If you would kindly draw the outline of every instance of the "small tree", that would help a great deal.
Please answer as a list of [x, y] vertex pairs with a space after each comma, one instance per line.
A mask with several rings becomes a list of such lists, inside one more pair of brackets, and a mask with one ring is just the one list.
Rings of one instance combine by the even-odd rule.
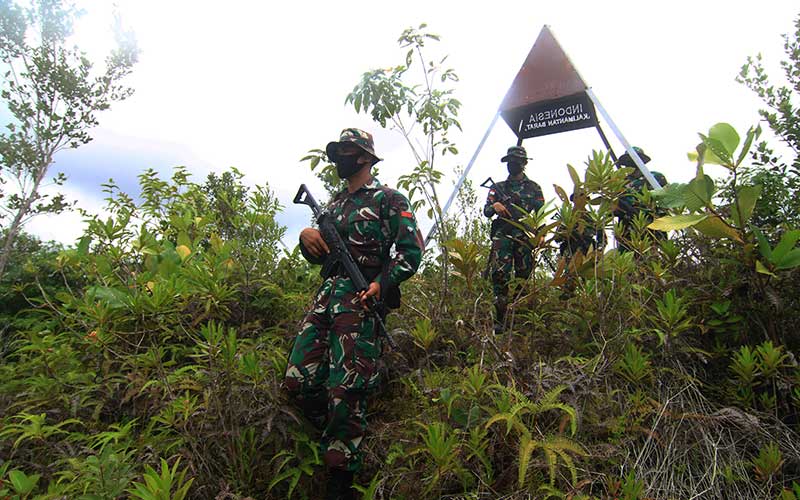
[[[457, 82], [458, 78], [454, 70], [443, 67], [446, 57], [437, 62], [429, 59], [424, 51], [426, 41], [439, 41], [439, 36], [425, 31], [427, 25], [421, 24], [417, 29], [407, 28], [397, 40], [400, 47], [408, 50], [403, 64], [387, 69], [372, 70], [363, 74], [360, 81], [346, 99], [359, 112], [370, 113], [374, 121], [385, 128], [389, 124], [404, 137], [415, 159], [416, 164], [411, 172], [399, 178], [399, 187], [408, 191], [410, 199], [415, 210], [427, 205], [427, 215], [434, 220], [442, 242], [447, 240], [440, 200], [436, 188], [444, 174], [436, 168], [438, 155], [459, 153], [448, 135], [452, 127], [461, 130], [457, 117], [461, 103], [452, 96], [453, 89], [441, 86], [448, 83]], [[408, 72], [416, 59], [419, 65], [420, 83], [414, 84]]]
[[[134, 91], [118, 82], [131, 71], [137, 59], [138, 51], [133, 35], [122, 30], [120, 20], [116, 20], [116, 46], [107, 57], [105, 70], [96, 76], [92, 74], [93, 64], [77, 46], [68, 46], [75, 19], [81, 14], [72, 4], [63, 5], [59, 0], [36, 0], [26, 9], [9, 0], [0, 0], [0, 59], [6, 71], [1, 96], [14, 120], [7, 125], [8, 132], [0, 135], [0, 190], [14, 180], [15, 189], [0, 193], [0, 225], [6, 231], [0, 250], [0, 277], [4, 272], [13, 243], [23, 225], [36, 215], [44, 213], [59, 213], [69, 207], [63, 195], [50, 196], [42, 193], [55, 154], [64, 149], [76, 148], [91, 141], [88, 130], [97, 124], [97, 112], [108, 109], [112, 103], [129, 97]], [[66, 179], [63, 173], [57, 173], [52, 179], [53, 184], [62, 185]]]
[[[761, 55], [749, 57], [736, 79], [757, 94], [767, 107], [758, 111], [775, 135], [787, 146], [795, 158], [787, 163], [774, 153], [774, 148], [766, 141], [761, 141], [752, 153], [753, 165], [743, 168], [739, 175], [742, 180], [763, 186], [764, 191], [755, 208], [753, 215], [753, 223], [762, 228], [777, 227], [782, 223], [797, 227], [800, 223], [800, 141], [800, 14], [795, 20], [795, 33], [783, 35], [786, 58], [780, 64], [784, 72], [783, 84], [774, 84], [763, 65]], [[725, 192], [728, 198], [732, 199], [730, 186]]]

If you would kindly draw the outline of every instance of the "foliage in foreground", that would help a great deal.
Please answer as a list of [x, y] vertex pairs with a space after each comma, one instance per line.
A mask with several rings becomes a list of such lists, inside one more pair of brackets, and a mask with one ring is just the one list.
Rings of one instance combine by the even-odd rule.
[[[539, 267], [530, 281], [518, 284], [511, 335], [496, 338], [491, 332], [488, 284], [478, 276], [486, 250], [482, 241], [455, 239], [446, 315], [434, 315], [427, 297], [440, 295], [441, 273], [433, 262], [406, 286], [407, 314], [389, 320], [401, 349], [386, 354], [389, 383], [372, 400], [371, 432], [365, 444], [366, 466], [359, 478], [366, 498], [434, 498], [454, 494], [477, 498], [631, 498], [685, 496], [704, 490], [717, 497], [790, 497], [800, 461], [797, 444], [800, 374], [794, 355], [799, 345], [797, 266], [771, 266], [758, 248], [757, 233], [740, 217], [741, 233], [711, 233], [689, 224], [665, 241], [643, 225], [632, 235], [634, 252], [579, 255], [558, 259], [554, 270]], [[107, 184], [109, 218], [90, 218], [86, 234], [75, 248], [63, 249], [29, 244], [20, 269], [42, 266], [32, 275], [19, 274], [3, 296], [17, 311], [3, 337], [4, 355], [0, 370], [2, 485], [0, 491], [15, 498], [286, 498], [308, 498], [322, 479], [314, 432], [286, 402], [279, 385], [289, 342], [317, 279], [295, 252], [277, 250], [284, 230], [273, 221], [279, 206], [268, 188], [248, 190], [236, 170], [195, 185], [181, 168], [167, 181], [150, 172], [142, 174], [140, 203]], [[574, 191], [588, 193], [585, 206], [558, 206], [558, 212], [589, 210], [594, 221], [608, 221], [626, 172], [614, 169], [607, 155], [593, 154], [582, 177], [573, 169]], [[542, 255], [565, 224], [544, 224], [548, 209], [528, 217], [530, 251]], [[655, 226], [686, 216], [677, 195], [670, 199], [671, 214]], [[663, 193], [643, 194], [643, 203], [665, 198]], [[721, 217], [734, 217], [725, 206], [712, 205]]]

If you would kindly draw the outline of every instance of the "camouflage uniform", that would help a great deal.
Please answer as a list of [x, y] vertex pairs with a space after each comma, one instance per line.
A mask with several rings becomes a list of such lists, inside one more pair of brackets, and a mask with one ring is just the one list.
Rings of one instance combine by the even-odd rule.
[[[643, 192], [645, 188], [649, 189], [650, 185], [637, 168], [633, 173], [627, 176], [628, 182], [626, 188], [628, 194], [621, 197], [618, 203], [619, 208], [615, 212], [622, 227], [622, 234], [616, 235], [618, 251], [623, 252], [630, 251], [631, 248], [629, 244], [633, 227], [633, 220], [639, 212], [644, 212], [650, 223], [654, 218], [649, 208], [643, 205], [637, 200], [636, 195]], [[668, 183], [664, 175], [656, 171], [651, 171], [651, 173], [662, 187], [666, 186]], [[660, 232], [652, 232], [656, 238], [662, 238], [666, 236], [666, 233]]]
[[595, 229], [594, 222], [588, 214], [584, 214], [577, 226], [572, 232], [565, 236], [559, 235], [555, 238], [559, 245], [559, 251], [560, 255], [570, 258], [580, 250], [584, 255], [588, 252], [590, 247], [599, 250], [604, 248], [606, 244], [605, 233], [603, 229]]
[[[302, 329], [295, 339], [288, 363], [284, 384], [293, 400], [313, 423], [322, 429], [321, 450], [325, 464], [330, 468], [357, 471], [362, 463], [359, 447], [366, 430], [366, 393], [378, 385], [379, 375], [376, 364], [382, 349], [375, 318], [364, 312], [351, 280], [341, 269], [326, 276], [316, 295], [313, 306], [303, 321]], [[380, 282], [382, 294], [413, 275], [421, 262], [423, 242], [408, 202], [403, 195], [373, 179], [352, 194], [345, 189], [335, 195], [327, 207], [341, 236], [368, 281]], [[301, 244], [301, 249], [308, 260], [314, 263], [321, 263], [322, 258], [313, 258]], [[390, 249], [394, 244], [395, 254], [390, 258]]]
[[[508, 284], [512, 277], [512, 269], [516, 278], [525, 279], [529, 277], [533, 267], [531, 251], [524, 243], [525, 235], [523, 231], [501, 220], [494, 220], [492, 226], [492, 246], [490, 256], [490, 270], [493, 287], [496, 314], [495, 321], [496, 329], [502, 329], [505, 319], [505, 314], [508, 302]], [[496, 189], [506, 196], [511, 198], [511, 203], [504, 203], [505, 208], [512, 213], [519, 213], [514, 204], [529, 212], [536, 211], [544, 205], [544, 199], [540, 186], [523, 174], [522, 179], [517, 180], [509, 178], [496, 184]], [[483, 212], [486, 217], [493, 217], [496, 213], [492, 205], [501, 200], [496, 190], [490, 189]]]

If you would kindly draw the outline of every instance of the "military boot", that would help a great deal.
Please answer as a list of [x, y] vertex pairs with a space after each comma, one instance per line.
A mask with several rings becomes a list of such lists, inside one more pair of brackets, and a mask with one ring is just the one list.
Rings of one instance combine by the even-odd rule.
[[354, 472], [338, 469], [331, 469], [328, 480], [325, 500], [355, 500], [355, 491], [352, 487], [354, 476]]

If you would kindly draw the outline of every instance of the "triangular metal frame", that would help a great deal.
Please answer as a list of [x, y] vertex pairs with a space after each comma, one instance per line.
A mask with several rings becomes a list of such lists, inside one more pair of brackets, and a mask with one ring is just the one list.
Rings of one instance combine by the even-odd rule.
[[[591, 87], [587, 85], [568, 55], [558, 42], [549, 25], [544, 25], [520, 70], [505, 95], [503, 100], [471, 158], [466, 168], [457, 182], [442, 211], [442, 218], [444, 218], [497, 121], [504, 111], [522, 105], [527, 105], [537, 101], [526, 101], [530, 96], [520, 96], [519, 91], [513, 92], [516, 83], [531, 74], [536, 72], [536, 68], [528, 65], [528, 61], [535, 63], [538, 56], [534, 51], [538, 45], [550, 45], [554, 43], [563, 55], [565, 62], [557, 61], [560, 65], [567, 64], [569, 70], [573, 71], [578, 80], [571, 80], [561, 89], [554, 87], [534, 98], [549, 99], [556, 99], [567, 95], [574, 90], [575, 82], [579, 81], [583, 88], [578, 89], [586, 94], [627, 152], [650, 185], [655, 189], [661, 188], [661, 186], [632, 147], [600, 102]], [[615, 162], [616, 156], [598, 121], [594, 124], [602, 141]], [[517, 145], [523, 145], [519, 127], [516, 128], [506, 120], [509, 126], [518, 138]], [[436, 231], [435, 223], [425, 238], [425, 248], [429, 243]], [[548, 62], [553, 65], [553, 59]]]

